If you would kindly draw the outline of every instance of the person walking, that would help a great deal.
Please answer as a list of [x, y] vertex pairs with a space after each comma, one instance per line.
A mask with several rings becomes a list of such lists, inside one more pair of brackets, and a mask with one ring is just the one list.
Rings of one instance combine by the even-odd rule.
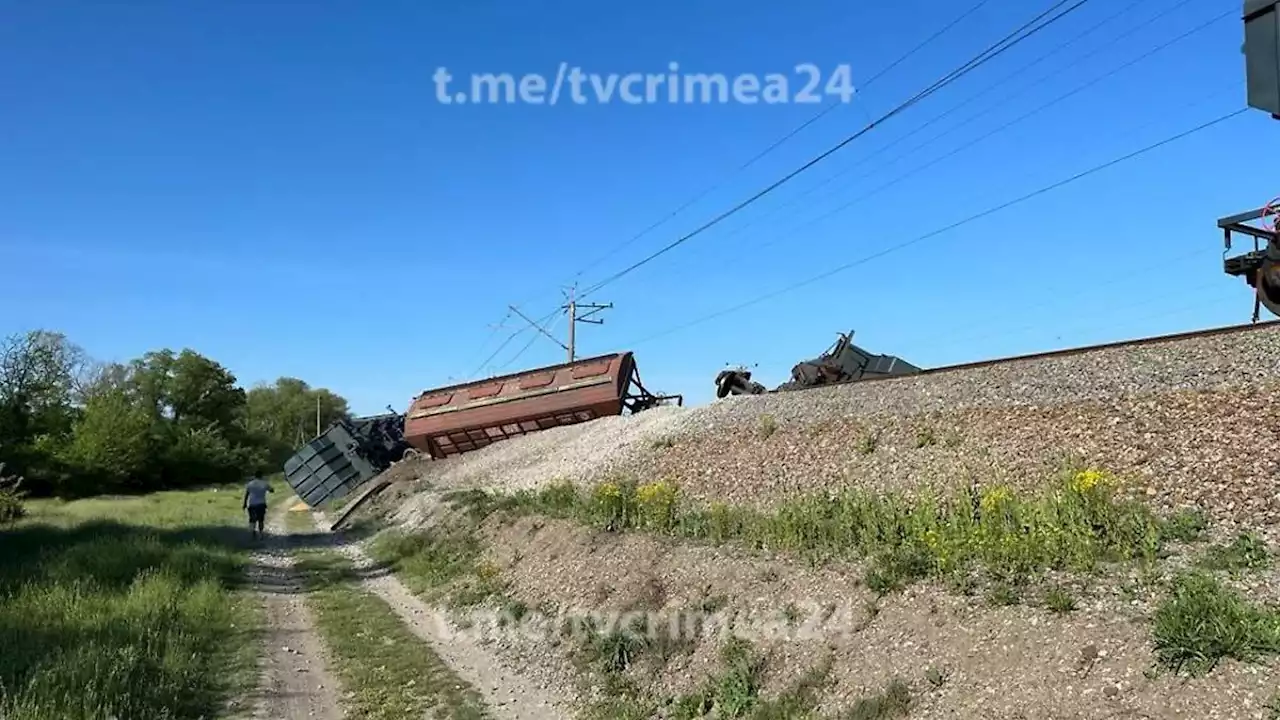
[[273, 489], [267, 481], [255, 476], [246, 485], [242, 506], [248, 513], [250, 529], [255, 539], [263, 535], [267, 508], [267, 494], [272, 493]]

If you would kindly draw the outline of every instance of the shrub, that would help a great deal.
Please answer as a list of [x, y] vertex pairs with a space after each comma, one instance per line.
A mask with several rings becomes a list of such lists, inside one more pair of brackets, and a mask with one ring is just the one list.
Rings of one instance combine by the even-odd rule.
[[664, 480], [639, 486], [636, 495], [640, 527], [666, 532], [674, 528], [676, 517], [675, 513], [679, 487]]
[[915, 443], [916, 448], [923, 448], [937, 444], [937, 437], [935, 431], [930, 426], [923, 426], [917, 429]]
[[27, 515], [24, 502], [25, 492], [20, 489], [23, 479], [19, 476], [4, 476], [4, 463], [0, 463], [0, 524], [8, 524], [16, 521]]
[[597, 486], [593, 493], [593, 510], [597, 520], [604, 523], [609, 530], [621, 530], [636, 526], [638, 511], [635, 486], [630, 482], [606, 482]]
[[996, 583], [989, 591], [987, 597], [989, 603], [996, 606], [1010, 606], [1019, 604], [1021, 599], [1016, 589], [1008, 584], [1002, 583]]
[[910, 688], [902, 680], [894, 678], [881, 693], [870, 697], [860, 699], [846, 715], [849, 720], [886, 720], [905, 717], [912, 707], [912, 699]]
[[759, 432], [762, 438], [767, 438], [773, 435], [778, 429], [778, 424], [775, 418], [770, 415], [761, 415], [759, 422]]
[[855, 447], [857, 451], [860, 455], [869, 455], [875, 452], [879, 442], [879, 434], [876, 432], [869, 432], [860, 437]]
[[758, 707], [763, 661], [753, 653], [749, 643], [739, 637], [730, 637], [721, 648], [720, 658], [723, 668], [720, 673], [707, 679], [703, 686], [694, 692], [677, 698], [674, 703], [673, 716], [680, 720], [691, 720], [704, 717], [714, 712], [716, 717], [725, 718], [748, 717], [750, 712]]

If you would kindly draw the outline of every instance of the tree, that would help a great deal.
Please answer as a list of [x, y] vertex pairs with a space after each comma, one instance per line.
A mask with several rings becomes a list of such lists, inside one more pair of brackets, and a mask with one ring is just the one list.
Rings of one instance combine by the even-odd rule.
[[170, 486], [234, 481], [262, 469], [267, 461], [267, 451], [261, 448], [255, 449], [246, 425], [246, 392], [238, 386], [236, 377], [222, 365], [190, 349], [185, 349], [176, 355], [168, 349], [148, 353], [131, 364], [127, 385], [135, 402], [150, 415], [159, 447], [160, 484]]
[[350, 418], [348, 401], [325, 388], [313, 389], [305, 382], [297, 378], [281, 377], [271, 385], [260, 385], [247, 392], [247, 425], [250, 432], [263, 439], [270, 451], [270, 460], [278, 466], [300, 446], [316, 435], [317, 409], [321, 431], [337, 420]]
[[55, 445], [69, 434], [79, 409], [78, 399], [89, 363], [86, 353], [60, 333], [38, 330], [9, 336], [0, 341], [0, 462], [7, 462], [17, 472], [26, 476], [32, 488], [38, 491], [46, 487], [50, 479], [41, 464], [45, 456], [38, 446]]
[[34, 414], [70, 405], [80, 387], [90, 363], [86, 353], [67, 339], [63, 334], [40, 330], [20, 334], [13, 335], [0, 342], [0, 401], [20, 397], [26, 401]]
[[82, 415], [75, 424], [70, 441], [59, 455], [60, 460], [77, 471], [62, 480], [60, 490], [78, 495], [111, 490], [145, 490], [155, 486], [159, 469], [155, 460], [157, 435], [154, 418], [148, 410], [121, 388], [101, 391], [89, 398]]
[[216, 425], [226, 430], [231, 428], [242, 418], [246, 397], [245, 391], [236, 385], [236, 377], [220, 364], [187, 348], [176, 356], [170, 349], [147, 353], [132, 364], [132, 388], [142, 402], [152, 410], [156, 417], [170, 420], [175, 423], [200, 427]]
[[80, 495], [107, 492], [135, 491], [242, 480], [246, 475], [278, 468], [296, 447], [314, 434], [317, 405], [323, 425], [348, 415], [347, 401], [326, 389], [313, 389], [301, 380], [286, 378], [246, 393], [229, 369], [191, 349], [152, 351], [126, 363], [96, 363], [62, 334], [40, 330], [0, 339], [0, 464], [26, 477], [24, 489], [38, 495], [51, 493]]

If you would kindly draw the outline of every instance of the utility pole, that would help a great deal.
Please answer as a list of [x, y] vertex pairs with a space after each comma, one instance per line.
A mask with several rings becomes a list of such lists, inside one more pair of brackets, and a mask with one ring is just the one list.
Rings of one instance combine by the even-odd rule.
[[[568, 353], [568, 361], [572, 363], [575, 359], [576, 337], [575, 329], [577, 321], [594, 324], [603, 324], [603, 319], [590, 319], [590, 316], [603, 310], [613, 308], [612, 303], [604, 304], [591, 303], [587, 304], [579, 304], [576, 299], [576, 285], [571, 287], [567, 296], [568, 300], [567, 305], [563, 306], [567, 311], [569, 319], [568, 336], [568, 345], [566, 349]], [[578, 310], [585, 308], [589, 311], [579, 316]]]
[[[574, 362], [576, 343], [576, 323], [581, 322], [596, 324], [603, 324], [603, 319], [592, 319], [591, 315], [613, 307], [612, 303], [605, 304], [591, 303], [586, 304], [577, 302], [575, 295], [576, 288], [571, 288], [566, 297], [568, 302], [560, 309], [568, 311], [569, 323], [567, 343], [562, 342], [513, 305], [508, 306], [510, 310], [530, 325], [539, 333], [548, 338], [566, 351], [570, 362]], [[587, 312], [579, 314], [585, 308]]]

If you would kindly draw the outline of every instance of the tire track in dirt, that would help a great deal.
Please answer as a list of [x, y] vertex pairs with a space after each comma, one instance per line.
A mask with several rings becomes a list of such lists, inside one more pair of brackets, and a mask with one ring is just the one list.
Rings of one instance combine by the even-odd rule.
[[[507, 668], [494, 655], [465, 633], [452, 630], [449, 622], [441, 611], [429, 605], [412, 593], [393, 575], [386, 573], [362, 573], [368, 576], [361, 581], [362, 586], [386, 602], [411, 631], [429, 645], [432, 649], [461, 679], [474, 687], [483, 697], [494, 720], [545, 720], [568, 719], [576, 716], [571, 698], [558, 696], [547, 688]], [[373, 569], [374, 563], [357, 543], [337, 542], [333, 547], [347, 556], [358, 570]], [[322, 512], [314, 512], [313, 518], [319, 531], [328, 533], [328, 520]]]
[[289, 506], [286, 502], [270, 519], [264, 547], [254, 554], [248, 573], [251, 586], [259, 595], [265, 618], [263, 640], [265, 647], [258, 690], [251, 698], [254, 720], [343, 720], [344, 714], [339, 701], [341, 692], [338, 682], [329, 670], [324, 647], [307, 606], [303, 582], [294, 568], [290, 552], [293, 542], [285, 527], [284, 518]]

